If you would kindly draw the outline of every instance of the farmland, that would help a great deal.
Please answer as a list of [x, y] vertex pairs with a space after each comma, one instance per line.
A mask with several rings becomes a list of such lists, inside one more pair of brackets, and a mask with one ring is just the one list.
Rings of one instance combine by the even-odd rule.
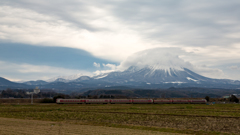
[[93, 126], [97, 127], [101, 126], [122, 129], [126, 129], [146, 131], [157, 132], [188, 134], [240, 134], [240, 104], [220, 104], [208, 105], [186, 104], [151, 104], [147, 105], [141, 104], [107, 104], [91, 105], [81, 104], [83, 105], [67, 104], [60, 105], [54, 104], [38, 104], [40, 103], [32, 105], [26, 104], [0, 104], [0, 118], [9, 118], [29, 120], [38, 120], [47, 122], [62, 123], [73, 125], [72, 127], [78, 125]]

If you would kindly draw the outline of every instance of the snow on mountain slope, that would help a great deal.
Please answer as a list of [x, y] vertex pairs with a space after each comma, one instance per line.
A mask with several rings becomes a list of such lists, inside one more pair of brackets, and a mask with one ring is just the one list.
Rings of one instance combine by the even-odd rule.
[[[113, 83], [117, 83], [122, 84], [120, 83], [144, 82], [150, 84], [154, 84], [175, 83], [195, 83], [199, 84], [203, 82], [212, 82], [216, 81], [216, 80], [205, 77], [193, 72], [189, 69], [194, 69], [192, 64], [183, 60], [179, 57], [179, 53], [181, 50], [174, 48], [153, 48], [155, 49], [146, 50], [135, 54], [131, 56], [121, 63], [117, 68], [121, 71], [110, 72], [110, 73], [95, 77], [96, 79]], [[184, 53], [186, 52], [181, 52]]]
[[200, 82], [212, 80], [212, 79], [199, 75], [186, 68], [180, 67], [175, 68], [177, 67], [176, 66], [167, 68], [165, 65], [165, 67], [160, 65], [150, 65], [152, 66], [147, 66], [143, 68], [141, 68], [134, 66], [129, 67], [128, 69], [122, 72], [121, 71], [108, 73], [103, 76], [97, 78], [97, 79], [109, 82], [125, 83], [130, 82], [144, 82], [152, 84], [174, 83], [200, 83]]
[[100, 79], [105, 77], [108, 76], [108, 73], [105, 73], [105, 74], [95, 76], [95, 77], [92, 78], [96, 79]]
[[59, 76], [46, 80], [48, 82], [52, 82], [57, 81], [62, 82], [60, 81], [64, 82], [68, 82], [79, 78], [82, 76], [84, 76], [84, 75], [80, 73], [78, 74], [67, 76]]
[[195, 81], [199, 81], [194, 79], [193, 79], [189, 77], [186, 78], [189, 80], [191, 80], [197, 82]]

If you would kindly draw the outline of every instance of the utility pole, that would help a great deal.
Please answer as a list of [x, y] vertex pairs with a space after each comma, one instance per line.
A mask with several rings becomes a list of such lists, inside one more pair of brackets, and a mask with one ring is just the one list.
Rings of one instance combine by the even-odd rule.
[[33, 92], [31, 95], [31, 104], [33, 104]]
[[31, 104], [33, 104], [33, 94], [38, 94], [40, 91], [41, 90], [37, 87], [36, 87], [33, 92], [28, 92], [26, 93], [30, 95], [31, 93]]

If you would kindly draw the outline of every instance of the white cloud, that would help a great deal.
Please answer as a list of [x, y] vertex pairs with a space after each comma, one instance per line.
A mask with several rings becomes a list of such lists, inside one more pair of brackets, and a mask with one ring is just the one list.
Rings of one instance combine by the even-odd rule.
[[140, 68], [142, 68], [146, 66], [152, 66], [156, 68], [166, 69], [171, 68], [179, 69], [181, 70], [183, 68], [187, 68], [201, 75], [212, 78], [220, 78], [218, 79], [226, 78], [226, 76], [221, 69], [213, 68], [211, 68], [205, 65], [200, 65], [202, 66], [191, 64], [191, 61], [186, 61], [179, 57], [179, 56], [190, 55], [192, 55], [184, 51], [179, 48], [153, 48], [155, 49], [151, 49], [143, 51], [138, 52], [134, 54], [126, 59], [118, 66], [110, 64], [103, 64], [104, 67], [111, 67], [111, 70], [98, 70], [94, 73], [98, 75], [115, 71], [122, 71], [132, 66], [136, 66]]
[[[167, 2], [163, 1], [150, 1], [143, 5], [142, 1], [101, 1], [72, 1], [68, 2], [60, 1], [48, 1], [44, 0], [40, 2], [34, 1], [23, 0], [19, 1], [12, 1], [0, 2], [0, 12], [1, 16], [0, 25], [0, 39], [13, 42], [23, 43], [36, 45], [57, 46], [61, 46], [82, 49], [91, 53], [95, 56], [114, 61], [120, 62], [134, 53], [144, 50], [156, 47], [178, 47], [186, 51], [191, 50], [197, 54], [203, 63], [208, 60], [216, 61], [221, 60], [225, 55], [229, 59], [236, 57], [240, 59], [240, 53], [231, 45], [239, 44], [240, 42], [236, 35], [240, 29], [239, 23], [240, 21], [236, 16], [240, 11], [236, 10], [236, 14], [231, 13], [226, 9], [235, 9], [236, 5], [240, 5], [239, 1], [225, 2], [216, 4], [216, 2], [200, 1], [195, 2], [185, 1], [171, 1]], [[205, 59], [207, 57], [210, 59]]]
[[42, 65], [38, 65], [22, 64], [18, 64], [1, 61], [0, 62], [0, 72], [1, 76], [14, 81], [18, 80], [19, 81], [21, 77], [21, 80], [40, 80], [39, 79], [45, 80], [58, 76], [64, 76], [76, 74], [82, 73], [81, 74], [92, 76], [92, 73], [85, 71], [79, 70], [67, 69], [59, 67], [53, 67]]
[[[206, 72], [206, 75], [210, 75], [209, 71], [217, 73], [216, 76], [225, 70], [220, 69], [221, 64], [229, 66], [233, 63], [240, 63], [240, 51], [239, 47], [240, 41], [239, 35], [240, 27], [239, 9], [240, 3], [238, 0], [224, 1], [220, 2], [216, 0], [210, 2], [206, 0], [192, 1], [177, 1], [173, 0], [165, 1], [160, 1], [156, 0], [150, 1], [137, 0], [130, 1], [124, 0], [108, 1], [104, 0], [100, 1], [95, 0], [89, 1], [80, 0], [78, 1], [50, 1], [44, 0], [38, 1], [20, 0], [18, 1], [0, 1], [0, 40], [6, 42], [24, 43], [41, 46], [60, 46], [81, 49], [89, 52], [97, 57], [110, 60], [121, 63], [121, 65], [116, 67], [113, 65], [105, 65], [104, 67], [116, 70], [127, 67], [131, 60], [125, 60], [129, 57], [133, 60], [139, 59], [134, 57], [134, 53], [157, 47], [173, 47], [180, 48], [184, 54], [172, 55], [178, 57], [173, 61], [181, 64], [183, 60], [202, 68], [200, 65], [206, 64], [209, 69], [201, 72]], [[154, 57], [149, 60], [150, 63], [157, 58]], [[160, 54], [161, 58], [165, 58], [165, 56]], [[213, 71], [210, 70], [211, 67], [215, 67]], [[138, 63], [134, 63], [140, 65], [141, 59]], [[176, 52], [171, 51], [172, 54]]]
[[102, 63], [104, 64], [102, 64], [104, 68], [105, 67], [112, 69], [110, 70], [116, 70], [117, 68], [118, 67], [114, 64], [108, 64], [110, 63], [106, 64]]
[[240, 70], [240, 66], [232, 66], [228, 67], [229, 69], [234, 70]]
[[98, 63], [94, 62], [93, 65], [98, 68], [100, 67], [100, 63]]
[[173, 67], [171, 68], [176, 68], [187, 67], [191, 66], [191, 64], [179, 58], [179, 55], [184, 55], [188, 54], [184, 51], [178, 48], [153, 48], [155, 49], [151, 49], [138, 52], [128, 57], [125, 61], [121, 62], [121, 63], [118, 68], [123, 70], [131, 66], [137, 66], [142, 68], [143, 67], [150, 65], [155, 65], [162, 66], [158, 68], [164, 68], [162, 69]]
[[75, 48], [82, 49], [87, 51], [91, 53], [95, 56], [116, 61], [120, 61], [133, 52], [139, 51], [147, 48], [146, 44], [142, 42], [140, 37], [137, 32], [132, 30], [121, 24], [119, 20], [101, 8], [97, 7], [92, 7], [90, 14], [100, 19], [93, 19], [87, 20], [89, 25], [104, 30], [98, 31], [91, 31], [86, 28], [82, 27], [73, 27], [71, 22], [64, 20], [60, 20], [54, 16], [50, 16], [45, 14], [41, 14], [31, 10], [6, 6], [0, 6], [0, 11], [2, 18], [0, 21], [0, 38], [7, 41], [23, 43], [36, 45], [55, 46], [59, 46]]
[[94, 72], [92, 73], [97, 76], [97, 75], [101, 75], [107, 73], [114, 72], [116, 70], [97, 70]]
[[232, 79], [230, 78], [220, 69], [207, 67], [205, 66], [200, 66], [194, 65], [192, 69], [191, 70], [203, 76], [216, 79]]
[[113, 64], [108, 64], [110, 63], [106, 64], [102, 63], [102, 64], [104, 68], [101, 70], [97, 70], [94, 72], [92, 73], [95, 75], [100, 75], [112, 72], [120, 70], [117, 68], [119, 67]]

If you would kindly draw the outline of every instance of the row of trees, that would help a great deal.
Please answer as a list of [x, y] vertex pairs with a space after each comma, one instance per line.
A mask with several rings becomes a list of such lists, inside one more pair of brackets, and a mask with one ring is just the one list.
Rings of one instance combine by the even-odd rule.
[[[232, 102], [239, 103], [239, 99], [234, 95], [232, 95], [227, 99], [221, 99], [224, 101], [228, 101]], [[205, 99], [209, 102], [210, 101], [210, 97], [208, 96], [206, 96]], [[220, 101], [221, 101], [221, 100], [220, 99]]]
[[[32, 90], [23, 90], [25, 89], [21, 90], [11, 89], [8, 89], [0, 91], [0, 98], [10, 98], [8, 97], [17, 98], [30, 98], [31, 95], [27, 94], [27, 91], [34, 91]], [[67, 97], [67, 95], [57, 93], [53, 91], [41, 91], [40, 93], [32, 95], [35, 97], [33, 98], [52, 98], [59, 95], [64, 95], [64, 97], [69, 98], [70, 96]]]

